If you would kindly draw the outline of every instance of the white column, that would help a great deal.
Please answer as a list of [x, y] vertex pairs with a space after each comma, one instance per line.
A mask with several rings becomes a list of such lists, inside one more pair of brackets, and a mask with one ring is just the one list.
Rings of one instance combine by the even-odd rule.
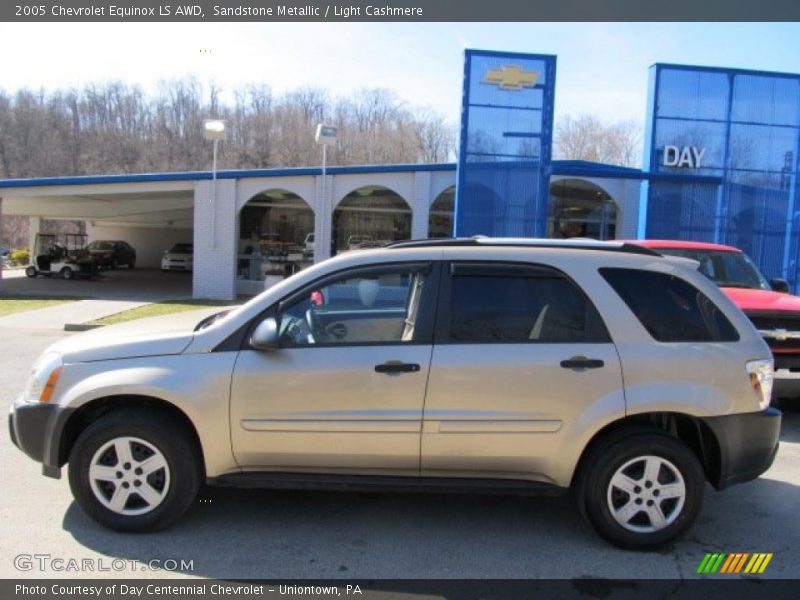
[[414, 173], [414, 194], [411, 200], [412, 217], [411, 230], [411, 239], [423, 239], [428, 238], [428, 232], [430, 205], [433, 199], [431, 197], [431, 173], [427, 171], [418, 171]]
[[40, 232], [41, 224], [41, 217], [37, 216], [30, 216], [29, 219], [29, 252], [32, 260], [34, 258], [35, 242], [36, 234]]
[[321, 175], [315, 177], [315, 198], [313, 204], [315, 211], [315, 231], [314, 260], [316, 263], [331, 257], [332, 225], [333, 203], [333, 176], [326, 175], [324, 181]]
[[237, 244], [236, 179], [218, 179], [216, 183], [216, 199], [213, 198], [213, 187], [211, 181], [200, 181], [195, 186], [194, 211], [194, 251], [193, 298], [232, 300], [236, 298], [236, 262]]
[[[2, 208], [3, 200], [0, 196], [0, 246], [2, 246], [3, 240], [2, 234], [3, 228], [3, 223]], [[0, 291], [3, 287], [3, 263], [0, 259]], [[9, 252], [13, 249], [9, 248]]]

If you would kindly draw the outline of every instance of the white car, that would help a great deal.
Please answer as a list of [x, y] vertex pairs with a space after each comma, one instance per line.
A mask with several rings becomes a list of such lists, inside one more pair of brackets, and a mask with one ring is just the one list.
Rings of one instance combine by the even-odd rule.
[[161, 271], [193, 271], [193, 244], [187, 243], [178, 243], [173, 245], [171, 249], [165, 252], [161, 262]]
[[310, 233], [306, 235], [303, 245], [304, 247], [303, 253], [307, 255], [313, 255], [315, 248], [315, 233]]

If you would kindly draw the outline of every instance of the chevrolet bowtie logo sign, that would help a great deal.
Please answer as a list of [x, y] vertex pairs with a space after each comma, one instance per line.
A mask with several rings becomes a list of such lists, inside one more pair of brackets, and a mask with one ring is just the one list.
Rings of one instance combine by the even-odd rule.
[[499, 89], [510, 91], [519, 91], [525, 88], [533, 88], [540, 74], [534, 71], [526, 71], [521, 67], [513, 65], [507, 65], [498, 68], [490, 69], [480, 83], [492, 85], [497, 85]]

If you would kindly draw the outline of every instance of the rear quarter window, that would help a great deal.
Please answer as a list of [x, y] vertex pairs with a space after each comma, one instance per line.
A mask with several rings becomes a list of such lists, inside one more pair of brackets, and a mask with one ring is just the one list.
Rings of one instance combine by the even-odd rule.
[[628, 306], [640, 322], [655, 340], [662, 342], [733, 342], [739, 340], [739, 333], [715, 303], [690, 283], [674, 275], [644, 270], [616, 268], [601, 268], [599, 272]]

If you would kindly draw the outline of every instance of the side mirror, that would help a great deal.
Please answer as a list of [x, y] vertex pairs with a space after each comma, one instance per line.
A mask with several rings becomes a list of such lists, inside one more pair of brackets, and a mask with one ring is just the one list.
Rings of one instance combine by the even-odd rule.
[[269, 317], [262, 321], [255, 329], [250, 339], [250, 346], [257, 350], [271, 350], [279, 348], [279, 334], [277, 320], [273, 317]]
[[774, 279], [770, 280], [770, 284], [773, 290], [777, 292], [784, 293], [789, 293], [789, 286], [787, 281], [779, 278]]

